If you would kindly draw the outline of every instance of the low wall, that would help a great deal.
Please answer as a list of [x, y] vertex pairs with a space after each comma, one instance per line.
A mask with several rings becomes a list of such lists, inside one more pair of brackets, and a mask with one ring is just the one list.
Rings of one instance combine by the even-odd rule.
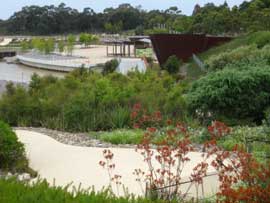
[[[18, 58], [19, 62], [25, 65], [42, 69], [52, 70], [57, 71], [65, 72], [69, 72], [75, 69], [80, 68], [81, 68], [83, 64], [75, 64], [71, 62], [73, 61], [50, 61], [37, 59], [21, 56], [23, 55], [17, 55], [17, 60]], [[83, 67], [88, 68], [90, 68], [94, 66], [92, 65], [86, 65]]]

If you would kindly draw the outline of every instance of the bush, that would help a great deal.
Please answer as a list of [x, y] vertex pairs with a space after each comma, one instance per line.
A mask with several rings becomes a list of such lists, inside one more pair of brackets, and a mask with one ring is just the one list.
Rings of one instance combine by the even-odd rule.
[[267, 127], [270, 127], [270, 107], [268, 107], [268, 109], [267, 107], [264, 113], [265, 115], [265, 123]]
[[24, 155], [24, 149], [23, 144], [19, 142], [16, 136], [16, 135], [8, 125], [1, 121], [0, 122], [0, 169], [12, 171], [21, 171], [25, 169], [26, 168], [28, 164], [26, 159]]
[[266, 45], [270, 44], [270, 32], [268, 31], [263, 31], [259, 32], [256, 32], [249, 36], [249, 43], [252, 44], [256, 44], [258, 48], [262, 48]]
[[115, 131], [104, 133], [102, 133], [99, 137], [99, 139], [105, 142], [106, 142], [118, 145], [119, 144], [138, 144], [142, 141], [143, 135], [143, 131], [139, 130], [115, 130]]
[[13, 126], [20, 126], [43, 127], [61, 130], [72, 131], [89, 131], [108, 130], [132, 127], [130, 119], [130, 114], [135, 103], [141, 103], [148, 113], [152, 113], [159, 109], [167, 116], [173, 115], [177, 119], [183, 120], [186, 114], [184, 113], [186, 108], [183, 96], [185, 84], [176, 83], [172, 76], [165, 72], [160, 73], [152, 70], [148, 71], [144, 74], [136, 72], [130, 73], [126, 76], [118, 73], [113, 73], [106, 75], [90, 72], [85, 69], [78, 69], [62, 79], [57, 79], [51, 76], [41, 77], [34, 75], [28, 89], [21, 86], [16, 86], [9, 84], [8, 90], [4, 93], [0, 99], [0, 117], [6, 122]]
[[[63, 188], [54, 186], [50, 187], [48, 183], [44, 181], [31, 184], [31, 186], [27, 184], [19, 182], [14, 179], [5, 180], [0, 178], [0, 203], [53, 203], [51, 202], [60, 203], [103, 203], [107, 202], [114, 203], [150, 203], [154, 201], [143, 198], [138, 197], [136, 198], [131, 196], [123, 197], [118, 197], [113, 194], [108, 190], [104, 190], [100, 192], [91, 191], [83, 191], [81, 190], [71, 193], [67, 191], [71, 191], [70, 187]], [[165, 201], [155, 201], [155, 203], [161, 203]]]
[[169, 57], [164, 65], [164, 69], [168, 71], [170, 74], [174, 74], [178, 73], [181, 63], [177, 56], [174, 55]]
[[225, 69], [217, 72], [211, 73], [200, 79], [194, 83], [187, 96], [189, 109], [195, 114], [199, 114], [205, 119], [207, 115], [211, 115], [212, 119], [221, 120], [218, 118], [238, 119], [238, 122], [244, 119], [257, 122], [261, 122], [264, 117], [264, 110], [269, 105], [270, 99], [270, 70], [268, 66], [263, 67], [252, 67], [248, 68], [244, 71], [235, 69]]
[[232, 68], [236, 68], [248, 66], [253, 65], [270, 65], [270, 47], [268, 46], [264, 47], [263, 49], [259, 49], [255, 46], [253, 45], [249, 45], [251, 46], [243, 46], [238, 48], [231, 51], [224, 52], [220, 54], [216, 55], [214, 55], [207, 60], [206, 61], [206, 66], [210, 72], [211, 71], [220, 70], [225, 68], [226, 67]]
[[105, 75], [111, 73], [113, 73], [117, 68], [119, 64], [118, 60], [114, 59], [113, 60], [106, 62], [103, 69], [103, 74]]

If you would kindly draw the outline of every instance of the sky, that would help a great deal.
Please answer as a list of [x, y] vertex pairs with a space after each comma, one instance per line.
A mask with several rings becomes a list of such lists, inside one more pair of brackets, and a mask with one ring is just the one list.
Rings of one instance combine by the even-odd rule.
[[[158, 9], [163, 10], [168, 8], [172, 6], [177, 6], [185, 14], [189, 15], [193, 12], [194, 5], [198, 4], [203, 5], [207, 3], [212, 2], [216, 4], [223, 4], [225, 0], [1, 0], [0, 13], [0, 19], [7, 19], [15, 12], [21, 10], [21, 8], [25, 6], [36, 5], [58, 5], [62, 2], [71, 7], [77, 9], [81, 11], [84, 7], [89, 7], [93, 9], [97, 12], [100, 12], [109, 7], [116, 7], [120, 4], [125, 3], [129, 3], [134, 6], [141, 5], [143, 9], [149, 10], [154, 9]], [[231, 6], [237, 5], [241, 4], [244, 0], [226, 0], [230, 7]]]

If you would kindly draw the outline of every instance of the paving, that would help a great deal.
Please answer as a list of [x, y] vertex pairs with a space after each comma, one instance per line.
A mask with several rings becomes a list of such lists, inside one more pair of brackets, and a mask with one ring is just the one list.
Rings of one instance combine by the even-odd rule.
[[[16, 133], [20, 141], [25, 144], [27, 156], [30, 162], [30, 167], [37, 171], [41, 178], [47, 179], [50, 184], [54, 184], [58, 186], [65, 186], [71, 183], [75, 187], [79, 187], [80, 184], [82, 188], [87, 189], [93, 186], [98, 191], [105, 187], [109, 186], [110, 181], [106, 171], [99, 166], [99, 161], [103, 159], [102, 153], [105, 148], [85, 147], [74, 146], [63, 144], [44, 134], [36, 132], [24, 130], [15, 130]], [[141, 195], [143, 194], [139, 184], [135, 180], [136, 177], [133, 175], [134, 169], [142, 168], [141, 169], [146, 171], [146, 165], [141, 155], [133, 149], [123, 148], [112, 148], [111, 150], [114, 154], [114, 161], [116, 165], [115, 174], [122, 175], [122, 182], [125, 187], [127, 187], [129, 192], [137, 195]], [[190, 176], [190, 174], [195, 165], [196, 165], [202, 161], [201, 153], [197, 152], [188, 153], [188, 157], [192, 160], [184, 167], [183, 174], [183, 180]], [[218, 184], [217, 176], [211, 176], [204, 179], [204, 194], [207, 196], [214, 194], [217, 190]], [[191, 186], [190, 195], [194, 196], [196, 192], [195, 186]], [[189, 187], [189, 183], [180, 187], [185, 191]], [[211, 174], [215, 173], [214, 168], [209, 168], [208, 173]], [[119, 190], [119, 195], [123, 195], [124, 193], [122, 189]], [[113, 187], [114, 192], [118, 194], [116, 187]], [[202, 195], [200, 190], [198, 195]], [[152, 163], [156, 166], [157, 166], [157, 163]]]

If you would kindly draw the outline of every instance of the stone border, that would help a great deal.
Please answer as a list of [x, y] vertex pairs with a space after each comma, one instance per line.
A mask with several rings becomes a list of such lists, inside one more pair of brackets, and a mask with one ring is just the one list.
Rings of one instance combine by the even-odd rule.
[[[45, 128], [25, 127], [15, 127], [12, 129], [17, 130], [23, 130], [35, 132], [47, 135], [48, 136], [63, 144], [74, 146], [84, 147], [88, 147], [109, 148], [120, 148], [135, 149], [137, 145], [127, 144], [121, 144], [117, 145], [109, 143], [104, 142], [98, 139], [96, 139], [89, 133], [74, 133], [66, 132], [55, 130]], [[203, 152], [203, 146], [204, 145], [192, 143], [195, 152]], [[152, 148], [156, 148], [156, 146], [152, 145]]]
[[116, 145], [110, 143], [106, 143], [92, 137], [91, 136], [90, 134], [86, 133], [73, 133], [65, 132], [54, 130], [44, 128], [24, 127], [15, 127], [14, 130], [25, 130], [44, 134], [56, 140], [61, 143], [68, 145], [84, 147], [90, 147], [109, 148], [136, 148], [136, 145], [130, 145], [126, 144]]

